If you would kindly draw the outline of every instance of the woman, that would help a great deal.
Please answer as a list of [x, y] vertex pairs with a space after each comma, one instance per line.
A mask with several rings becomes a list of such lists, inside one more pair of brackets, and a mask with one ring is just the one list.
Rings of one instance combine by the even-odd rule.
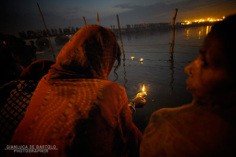
[[200, 50], [199, 57], [186, 67], [185, 72], [190, 76], [187, 80], [188, 87], [187, 88], [192, 94], [194, 98], [191, 104], [171, 109], [162, 109], [154, 112], [144, 133], [142, 142], [140, 148], [140, 157], [149, 156], [221, 156], [236, 156], [235, 142], [236, 138], [236, 98], [236, 84], [235, 63], [236, 53], [235, 49], [236, 37], [236, 31], [235, 27], [236, 15], [233, 15], [218, 23], [212, 27], [211, 31], [207, 36]]
[[[41, 79], [32, 98], [24, 118], [17, 129], [10, 143], [15, 145], [19, 144], [30, 145], [45, 145], [56, 146], [56, 150], [50, 150], [44, 155], [67, 156], [138, 156], [139, 150], [139, 144], [142, 137], [141, 133], [132, 122], [131, 110], [128, 105], [127, 96], [124, 88], [116, 83], [107, 80], [116, 59], [120, 65], [120, 53], [118, 44], [114, 35], [110, 30], [97, 25], [87, 25], [79, 30], [63, 48], [57, 57], [56, 62], [51, 68], [46, 76]], [[117, 70], [118, 66], [114, 68]]]

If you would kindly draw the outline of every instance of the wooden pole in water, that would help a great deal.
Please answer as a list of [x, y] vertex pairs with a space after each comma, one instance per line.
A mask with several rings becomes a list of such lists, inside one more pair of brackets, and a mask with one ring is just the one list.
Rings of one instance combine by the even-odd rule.
[[119, 17], [117, 13], [117, 19], [118, 25], [119, 35], [121, 43], [122, 50], [123, 56], [123, 61], [124, 73], [124, 77], [125, 83], [124, 84], [125, 90], [127, 88], [126, 85], [126, 83], [129, 81], [126, 79], [126, 75], [125, 62], [125, 55], [123, 45], [121, 33], [120, 23], [119, 22]]
[[176, 8], [175, 11], [172, 23], [172, 38], [171, 51], [171, 58], [173, 58], [174, 47], [175, 37], [175, 22], [178, 10], [178, 8]]
[[86, 23], [86, 20], [84, 16], [83, 15], [83, 19], [86, 27], [87, 24]]
[[125, 55], [123, 45], [121, 34], [121, 30], [119, 21], [119, 17], [117, 13], [117, 19], [118, 25], [119, 35], [121, 43], [122, 51], [124, 58], [123, 56], [123, 60], [125, 60]]
[[54, 58], [56, 60], [55, 54], [51, 43], [49, 34], [45, 23], [43, 15], [41, 11], [38, 3], [37, 4], [38, 8], [42, 18], [45, 29], [49, 42], [50, 48]]
[[97, 22], [100, 26], [100, 20], [98, 12], [97, 13]]

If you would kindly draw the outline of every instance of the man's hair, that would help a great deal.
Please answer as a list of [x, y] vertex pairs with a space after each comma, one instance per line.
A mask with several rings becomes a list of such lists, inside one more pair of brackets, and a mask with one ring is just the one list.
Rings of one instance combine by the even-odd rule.
[[34, 41], [30, 41], [30, 43], [34, 44]]
[[235, 62], [236, 58], [236, 14], [229, 16], [224, 20], [216, 23], [212, 28], [210, 34], [217, 38], [222, 44], [222, 51], [225, 56], [226, 60], [226, 66], [228, 71], [231, 76], [236, 78], [236, 74], [235, 72], [236, 66]]

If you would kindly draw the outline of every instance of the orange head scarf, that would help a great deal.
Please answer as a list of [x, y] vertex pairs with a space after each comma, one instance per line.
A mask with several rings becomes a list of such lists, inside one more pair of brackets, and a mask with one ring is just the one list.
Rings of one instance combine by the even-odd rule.
[[53, 65], [49, 71], [49, 77], [52, 78], [64, 79], [75, 78], [92, 78], [107, 79], [111, 71], [117, 57], [118, 52], [119, 53], [117, 41], [113, 32], [107, 28], [102, 27], [98, 25], [87, 25], [79, 30], [69, 41], [62, 49], [58, 55], [56, 59], [56, 63]]

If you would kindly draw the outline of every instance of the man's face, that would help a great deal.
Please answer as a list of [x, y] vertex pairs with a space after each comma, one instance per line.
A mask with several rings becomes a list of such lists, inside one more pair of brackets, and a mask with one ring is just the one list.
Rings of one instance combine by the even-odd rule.
[[185, 71], [189, 76], [187, 80], [186, 79], [187, 86], [188, 84], [187, 88], [192, 94], [195, 99], [204, 99], [212, 95], [214, 95], [227, 91], [230, 86], [230, 78], [226, 70], [226, 61], [224, 53], [223, 54], [222, 44], [211, 32], [206, 38], [200, 50], [199, 56], [191, 63], [187, 66], [185, 67]]

